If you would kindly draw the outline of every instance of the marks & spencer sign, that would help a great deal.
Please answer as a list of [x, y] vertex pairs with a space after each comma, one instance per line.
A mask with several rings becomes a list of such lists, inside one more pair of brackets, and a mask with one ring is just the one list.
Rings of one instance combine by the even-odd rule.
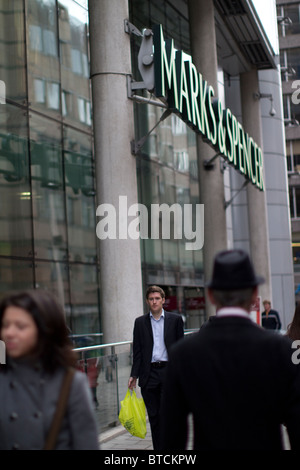
[[228, 108], [224, 109], [220, 100], [214, 97], [215, 93], [214, 88], [205, 81], [192, 62], [191, 57], [179, 50], [175, 50], [173, 39], [164, 39], [162, 25], [154, 25], [153, 32], [155, 79], [155, 95], [168, 102], [168, 107], [181, 116], [184, 121], [197, 132], [203, 135], [215, 149], [219, 153], [254, 185], [261, 190], [264, 191], [263, 174], [263, 163], [262, 150], [245, 131], [237, 119]]

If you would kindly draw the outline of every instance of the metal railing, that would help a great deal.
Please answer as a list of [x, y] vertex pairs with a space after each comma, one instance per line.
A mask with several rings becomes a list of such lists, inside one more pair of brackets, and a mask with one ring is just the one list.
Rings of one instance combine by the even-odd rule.
[[132, 341], [131, 341], [75, 348], [74, 349], [78, 354], [78, 369], [87, 374], [92, 395], [94, 400], [95, 410], [99, 428], [102, 432], [118, 424], [118, 417], [120, 409], [120, 401], [125, 397], [132, 364]]
[[[73, 348], [78, 354], [78, 369], [87, 374], [88, 379], [94, 402], [96, 416], [99, 428], [102, 432], [110, 428], [119, 424], [118, 416], [120, 410], [121, 402], [124, 398], [128, 388], [128, 380], [130, 376], [132, 361], [132, 341], [120, 342]], [[185, 335], [191, 334], [199, 330], [186, 330]], [[137, 396], [141, 396], [139, 386], [136, 390]]]

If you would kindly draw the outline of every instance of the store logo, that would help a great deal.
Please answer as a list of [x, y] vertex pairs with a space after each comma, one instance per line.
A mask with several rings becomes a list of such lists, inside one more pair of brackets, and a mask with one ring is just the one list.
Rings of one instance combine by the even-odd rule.
[[5, 104], [6, 102], [6, 86], [4, 81], [0, 80], [0, 104]]
[[96, 227], [96, 232], [97, 236], [100, 240], [111, 239], [146, 239], [185, 240], [185, 250], [201, 250], [204, 244], [204, 204], [186, 204], [182, 205], [175, 203], [170, 206], [167, 204], [151, 204], [149, 209], [144, 204], [136, 203], [128, 206], [127, 196], [119, 196], [119, 204], [117, 209], [111, 204], [105, 203], [98, 206], [95, 214], [101, 218]]
[[0, 364], [6, 364], [6, 349], [5, 344], [4, 342], [0, 340]]
[[174, 47], [174, 41], [170, 39], [164, 40], [162, 25], [155, 25], [153, 29], [154, 35], [153, 40], [154, 50], [155, 86], [155, 95], [167, 103], [169, 108], [179, 115], [193, 130], [203, 135], [210, 145], [255, 186], [264, 191], [263, 170], [263, 161], [262, 150], [244, 130], [229, 108], [223, 109], [221, 101], [214, 97], [215, 93], [214, 89], [205, 81], [192, 62], [192, 58]]

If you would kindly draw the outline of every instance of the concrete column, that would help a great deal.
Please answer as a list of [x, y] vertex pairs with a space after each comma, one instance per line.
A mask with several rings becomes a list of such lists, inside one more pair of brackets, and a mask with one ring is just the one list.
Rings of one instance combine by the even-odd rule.
[[[214, 162], [214, 168], [209, 171], [204, 169], [203, 162], [212, 159], [216, 153], [200, 136], [197, 139], [198, 166], [199, 168], [200, 202], [204, 204], [204, 215], [205, 219], [204, 236], [204, 281], [208, 281], [211, 277], [214, 256], [219, 251], [227, 248], [227, 239], [226, 218], [224, 206], [224, 186], [223, 175], [220, 170], [220, 156]], [[216, 98], [218, 95], [217, 69], [218, 71], [214, 13], [214, 5], [213, 0], [188, 0], [190, 28], [190, 36], [193, 62], [203, 77], [214, 89]], [[206, 297], [206, 314], [209, 315], [215, 314], [215, 309]]]
[[[134, 127], [133, 104], [127, 97], [126, 76], [131, 73], [130, 38], [124, 31], [124, 19], [128, 18], [128, 2], [124, 0], [89, 0], [91, 70], [96, 171], [97, 205], [108, 203], [116, 209], [117, 221], [117, 239], [99, 240], [101, 281], [102, 329], [104, 336], [104, 342], [111, 342], [131, 340], [134, 319], [143, 313], [142, 283], [141, 272], [140, 241], [130, 239], [126, 233], [126, 208], [119, 210], [119, 196], [127, 196], [127, 207], [138, 202], [136, 171], [136, 162], [131, 153], [130, 142], [134, 137]], [[122, 217], [123, 234], [119, 234], [119, 217]]]
[[276, 69], [259, 71], [259, 80], [260, 92], [266, 94], [272, 94], [273, 100], [273, 106], [276, 112], [275, 116], [270, 114], [271, 102], [266, 98], [260, 100], [264, 149], [265, 182], [269, 229], [270, 262], [271, 270], [272, 296], [272, 305], [280, 314], [284, 330], [292, 320], [295, 307], [295, 297], [293, 263], [291, 240], [291, 228], [287, 171], [284, 120], [282, 100], [282, 87], [280, 70]]
[[[269, 237], [267, 216], [266, 193], [259, 190], [250, 183], [247, 186], [248, 212], [251, 257], [257, 273], [265, 278], [266, 282], [260, 286], [260, 295], [264, 298], [272, 298], [272, 294], [270, 270]], [[257, 70], [252, 70], [240, 75], [240, 82], [243, 126], [245, 130], [263, 150], [262, 127], [260, 105], [260, 100], [254, 99], [254, 94], [259, 92], [258, 74]]]

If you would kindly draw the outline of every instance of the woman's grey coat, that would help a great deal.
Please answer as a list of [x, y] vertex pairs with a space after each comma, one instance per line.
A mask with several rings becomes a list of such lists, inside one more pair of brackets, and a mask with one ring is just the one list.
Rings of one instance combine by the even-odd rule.
[[[53, 374], [45, 373], [40, 365], [22, 361], [11, 361], [6, 365], [1, 366], [0, 373], [0, 450], [10, 450], [14, 449], [35, 450], [43, 449], [47, 434], [49, 430], [56, 407], [64, 373], [62, 369]], [[99, 450], [98, 434], [91, 394], [86, 376], [82, 373], [77, 371], [73, 378], [66, 412], [58, 438], [56, 448], [58, 450]]]

